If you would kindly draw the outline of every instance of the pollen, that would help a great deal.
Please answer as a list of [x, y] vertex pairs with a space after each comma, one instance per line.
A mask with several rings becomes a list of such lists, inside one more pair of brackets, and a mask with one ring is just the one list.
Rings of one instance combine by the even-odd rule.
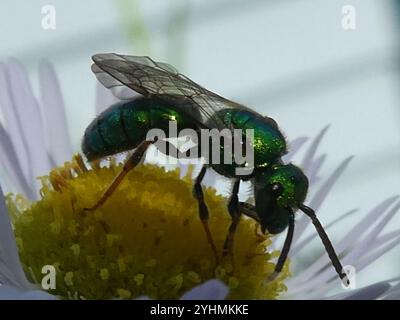
[[221, 258], [220, 264], [216, 267], [213, 253], [208, 242], [198, 215], [198, 205], [192, 194], [193, 177], [190, 169], [185, 177], [180, 177], [179, 169], [167, 171], [157, 165], [143, 164], [131, 171], [110, 198], [98, 210], [86, 212], [84, 208], [93, 206], [123, 166], [113, 159], [88, 166], [79, 156], [53, 170], [46, 176], [41, 178], [40, 200], [31, 203], [20, 195], [7, 195], [7, 204], [12, 217], [20, 258], [27, 276], [31, 282], [41, 283], [43, 265], [53, 265], [56, 270], [56, 289], [48, 289], [50, 293], [65, 299], [131, 299], [141, 296], [147, 296], [154, 299], [176, 299], [194, 287], [210, 279], [218, 278], [230, 287], [228, 299], [275, 299], [287, 289], [283, 281], [290, 275], [287, 263], [278, 278], [271, 282], [265, 281], [273, 271], [279, 252], [270, 250], [271, 238], [268, 234], [262, 237], [255, 232], [258, 225], [252, 220], [243, 216], [236, 233], [233, 260], [231, 256], [222, 257], [222, 248], [230, 222], [230, 218], [226, 208], [227, 200], [210, 187], [204, 188], [205, 198], [210, 214], [210, 229]]

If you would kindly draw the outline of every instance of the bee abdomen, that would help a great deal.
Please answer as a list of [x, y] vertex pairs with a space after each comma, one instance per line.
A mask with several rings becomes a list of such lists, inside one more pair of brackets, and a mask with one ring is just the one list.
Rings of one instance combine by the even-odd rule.
[[149, 110], [146, 100], [141, 99], [125, 102], [121, 102], [114, 105], [107, 109], [92, 121], [85, 131], [84, 137], [82, 143], [82, 151], [89, 160], [93, 160], [135, 148], [139, 143], [145, 139], [146, 133], [150, 127]]

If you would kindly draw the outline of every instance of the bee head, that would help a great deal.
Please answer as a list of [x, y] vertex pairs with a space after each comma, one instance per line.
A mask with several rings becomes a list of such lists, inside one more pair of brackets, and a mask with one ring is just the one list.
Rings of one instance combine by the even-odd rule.
[[276, 164], [259, 173], [255, 173], [255, 200], [256, 210], [261, 222], [261, 227], [263, 232], [267, 231], [272, 234], [276, 234], [281, 232], [287, 227], [291, 214], [297, 210], [304, 201], [306, 197], [308, 189], [308, 180], [300, 168], [292, 164], [282, 165], [284, 164]]

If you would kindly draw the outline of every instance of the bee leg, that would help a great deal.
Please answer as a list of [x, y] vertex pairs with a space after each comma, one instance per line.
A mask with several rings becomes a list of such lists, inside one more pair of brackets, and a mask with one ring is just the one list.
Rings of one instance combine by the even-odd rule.
[[260, 224], [261, 221], [260, 220], [256, 212], [255, 206], [249, 203], [245, 202], [239, 202], [239, 206], [241, 213], [254, 220]]
[[148, 141], [146, 140], [139, 144], [139, 145], [130, 157], [125, 162], [121, 172], [117, 175], [105, 191], [102, 196], [95, 205], [89, 208], [84, 208], [85, 211], [92, 211], [97, 209], [105, 203], [108, 198], [112, 195], [127, 174], [134, 168], [139, 164], [144, 154], [147, 149], [154, 141]]
[[201, 182], [203, 179], [207, 169], [207, 167], [203, 166], [199, 174], [196, 178], [195, 183], [193, 189], [193, 193], [194, 197], [198, 200], [199, 215], [205, 231], [208, 242], [212, 249], [213, 253], [215, 257], [216, 265], [219, 265], [219, 260], [217, 250], [210, 231], [208, 222], [209, 214], [207, 206], [204, 200], [204, 196], [203, 191], [201, 186]]
[[255, 206], [251, 204], [246, 202], [240, 202], [239, 205], [239, 209], [241, 213], [250, 218], [256, 221], [255, 228], [254, 233], [255, 231], [255, 236], [261, 241], [267, 240], [266, 239], [265, 235], [261, 232], [260, 227], [260, 220], [256, 212]]
[[232, 220], [224, 243], [223, 254], [225, 256], [229, 254], [232, 260], [232, 267], [234, 267], [234, 256], [233, 252], [234, 238], [235, 233], [241, 217], [241, 214], [239, 208], [239, 203], [238, 196], [240, 181], [239, 179], [235, 181], [232, 192], [228, 204], [228, 210], [231, 216]]
[[282, 269], [287, 258], [291, 245], [293, 237], [294, 231], [294, 215], [292, 212], [289, 219], [289, 224], [287, 234], [281, 253], [279, 257], [273, 273], [268, 277], [268, 281], [273, 281], [278, 276]]

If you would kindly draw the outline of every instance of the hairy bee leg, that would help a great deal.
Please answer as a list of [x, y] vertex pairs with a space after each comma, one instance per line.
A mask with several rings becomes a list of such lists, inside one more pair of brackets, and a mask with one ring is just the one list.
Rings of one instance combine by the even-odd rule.
[[260, 220], [256, 212], [254, 205], [244, 202], [239, 202], [239, 209], [241, 213], [250, 218], [256, 221], [254, 232], [256, 237], [262, 241], [266, 239], [265, 235], [261, 232], [260, 227]]
[[281, 253], [279, 257], [274, 271], [268, 278], [269, 281], [272, 281], [278, 276], [282, 269], [284, 265], [288, 255], [291, 245], [293, 237], [294, 231], [294, 216], [293, 212], [292, 212], [289, 219], [289, 224], [287, 233], [286, 237]]
[[148, 141], [146, 140], [139, 144], [139, 145], [130, 157], [125, 162], [121, 172], [117, 175], [105, 191], [102, 196], [95, 205], [89, 208], [83, 209], [86, 211], [92, 211], [97, 209], [105, 203], [108, 198], [112, 195], [127, 174], [139, 164], [143, 156], [147, 149], [155, 141]]
[[243, 202], [239, 202], [239, 208], [241, 212], [242, 213], [246, 216], [254, 220], [260, 224], [260, 220], [256, 212], [255, 206], [249, 203]]
[[220, 264], [219, 263], [219, 259], [218, 255], [217, 250], [210, 231], [208, 222], [209, 214], [207, 206], [204, 200], [204, 196], [202, 188], [201, 183], [207, 170], [207, 166], [203, 166], [199, 174], [196, 178], [195, 183], [193, 189], [193, 193], [194, 197], [198, 200], [199, 216], [206, 234], [207, 240], [211, 247], [215, 257], [216, 265]]
[[223, 254], [225, 256], [229, 254], [231, 256], [233, 269], [234, 267], [234, 251], [233, 253], [234, 237], [235, 233], [240, 220], [241, 214], [239, 208], [238, 191], [239, 193], [240, 180], [236, 180], [234, 184], [230, 198], [228, 204], [228, 210], [231, 216], [232, 220], [224, 243]]

